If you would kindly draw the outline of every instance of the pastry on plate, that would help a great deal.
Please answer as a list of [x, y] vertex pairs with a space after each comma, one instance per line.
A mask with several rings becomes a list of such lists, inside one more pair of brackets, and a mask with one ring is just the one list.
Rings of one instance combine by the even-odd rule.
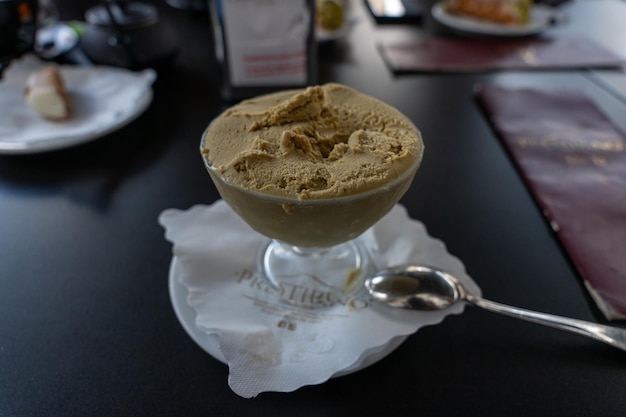
[[477, 19], [499, 24], [512, 25], [523, 25], [529, 22], [531, 11], [533, 4], [533, 0], [444, 0], [444, 8], [446, 12], [454, 15], [471, 17]]
[[69, 100], [62, 76], [57, 67], [53, 65], [48, 65], [31, 73], [27, 80], [24, 92], [26, 104], [46, 119], [54, 121], [63, 121], [69, 119], [71, 114]]

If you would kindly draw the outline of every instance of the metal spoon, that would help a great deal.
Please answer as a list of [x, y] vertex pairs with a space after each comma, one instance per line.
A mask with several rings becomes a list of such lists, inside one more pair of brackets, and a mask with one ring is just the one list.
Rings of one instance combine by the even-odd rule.
[[384, 269], [365, 279], [365, 286], [374, 299], [394, 307], [416, 310], [428, 311], [444, 309], [460, 301], [464, 301], [493, 312], [575, 333], [580, 335], [589, 337], [626, 351], [626, 329], [607, 326], [585, 321], [557, 316], [514, 307], [490, 301], [469, 293], [460, 281], [455, 277], [446, 272], [431, 267], [423, 266], [408, 265]]

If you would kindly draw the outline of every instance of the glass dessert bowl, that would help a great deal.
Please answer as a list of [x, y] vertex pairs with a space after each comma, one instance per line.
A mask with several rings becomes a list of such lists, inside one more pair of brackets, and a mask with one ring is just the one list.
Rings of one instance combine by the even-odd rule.
[[412, 123], [392, 107], [341, 85], [328, 84], [323, 86], [277, 93], [245, 101], [229, 109], [211, 123], [203, 135], [200, 148], [206, 168], [221, 197], [251, 228], [268, 237], [268, 243], [259, 250], [259, 271], [278, 292], [293, 303], [307, 304], [302, 296], [296, 301], [289, 294], [307, 294], [306, 299], [346, 297], [360, 288], [363, 280], [375, 267], [358, 237], [390, 211], [408, 189], [421, 162], [424, 148], [418, 131]]

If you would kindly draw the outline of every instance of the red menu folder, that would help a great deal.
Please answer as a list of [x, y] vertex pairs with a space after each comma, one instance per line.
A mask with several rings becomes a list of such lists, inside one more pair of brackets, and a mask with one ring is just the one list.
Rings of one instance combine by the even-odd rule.
[[384, 41], [379, 44], [380, 53], [390, 69], [396, 73], [425, 72], [468, 72], [502, 70], [510, 70], [603, 68], [612, 68], [621, 67], [626, 61], [623, 57], [618, 56], [590, 39], [579, 37], [534, 37], [519, 39], [496, 39], [432, 38], [417, 39], [409, 41]]
[[608, 320], [626, 319], [626, 137], [595, 105], [589, 98], [577, 91], [551, 91], [527, 89], [512, 89], [496, 86], [484, 86], [478, 92], [478, 98], [522, 176], [582, 278], [586, 287], [599, 308]]

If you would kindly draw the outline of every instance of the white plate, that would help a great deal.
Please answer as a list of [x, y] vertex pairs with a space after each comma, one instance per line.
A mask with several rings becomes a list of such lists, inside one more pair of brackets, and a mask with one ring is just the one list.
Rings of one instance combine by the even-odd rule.
[[494, 36], [501, 37], [521, 37], [539, 34], [553, 25], [559, 18], [558, 14], [553, 8], [542, 5], [536, 5], [532, 8], [530, 20], [527, 24], [518, 26], [499, 24], [473, 18], [450, 14], [444, 9], [443, 2], [437, 2], [432, 9], [432, 14], [435, 20], [448, 27], [456, 30], [470, 34]]
[[156, 78], [156, 73], [150, 69], [139, 72], [134, 72], [120, 68], [94, 66], [90, 67], [64, 66], [59, 67], [67, 89], [73, 114], [69, 120], [61, 122], [54, 122], [44, 119], [26, 104], [23, 93], [26, 80], [31, 73], [45, 64], [31, 55], [11, 64], [0, 83], [0, 154], [21, 154], [36, 153], [66, 148], [90, 141], [117, 130], [131, 122], [146, 110], [153, 99], [152, 84]]
[[[173, 257], [170, 267], [169, 276], [169, 288], [170, 298], [176, 315], [182, 326], [189, 336], [206, 352], [216, 359], [226, 364], [227, 362], [220, 349], [219, 344], [219, 337], [215, 334], [209, 334], [203, 331], [195, 324], [196, 314], [194, 310], [189, 306], [186, 300], [188, 292], [185, 286], [179, 282], [179, 270], [177, 258]], [[395, 350], [408, 336], [399, 336], [392, 339], [385, 345], [365, 351], [357, 362], [351, 366], [334, 374], [333, 377], [336, 377], [349, 374], [365, 368], [379, 361]]]
[[[249, 398], [266, 391], [291, 392], [303, 386], [322, 383], [329, 378], [361, 370], [388, 355], [409, 336], [424, 326], [438, 324], [449, 315], [462, 313], [465, 304], [456, 304], [442, 311], [422, 312], [388, 308], [364, 302], [362, 308], [352, 310], [347, 303], [334, 303], [319, 311], [306, 311], [273, 305], [280, 302], [280, 294], [263, 285], [256, 261], [259, 248], [268, 240], [251, 229], [222, 199], [208, 206], [196, 205], [187, 210], [167, 209], [159, 215], [159, 222], [165, 229], [166, 238], [174, 245], [175, 258], [171, 262], [169, 277], [170, 296], [176, 314], [187, 333], [205, 351], [223, 363], [228, 356], [229, 385], [237, 395]], [[375, 264], [381, 267], [412, 262], [440, 267], [459, 277], [473, 294], [480, 294], [480, 289], [467, 274], [461, 261], [448, 253], [444, 243], [429, 236], [423, 223], [410, 218], [405, 208], [397, 205], [375, 225], [359, 237]], [[277, 317], [298, 321], [297, 332], [274, 331]], [[249, 365], [255, 363], [254, 378], [248, 378]], [[302, 357], [314, 359], [317, 366], [311, 368], [310, 362]], [[333, 347], [333, 356], [328, 355], [327, 345]], [[351, 338], [344, 338], [349, 325]], [[222, 347], [232, 353], [222, 354]], [[278, 371], [285, 378], [277, 378]]]

